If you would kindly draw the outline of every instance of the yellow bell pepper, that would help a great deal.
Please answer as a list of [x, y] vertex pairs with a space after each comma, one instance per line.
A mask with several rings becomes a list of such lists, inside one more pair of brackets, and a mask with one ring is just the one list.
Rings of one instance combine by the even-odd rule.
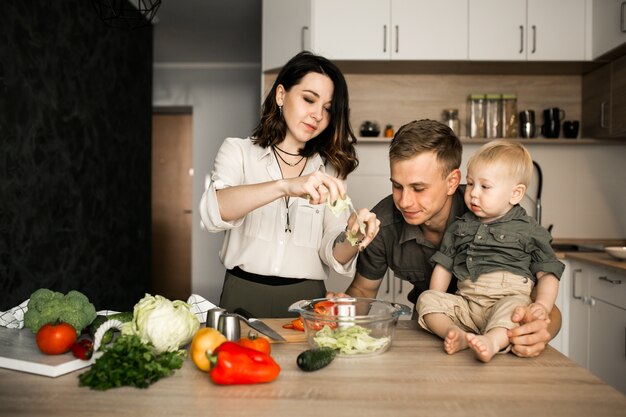
[[194, 336], [190, 348], [190, 356], [194, 364], [201, 370], [205, 372], [209, 371], [211, 367], [211, 363], [209, 358], [217, 348], [219, 346], [227, 340], [224, 335], [214, 328], [207, 328], [205, 327], [198, 330]]

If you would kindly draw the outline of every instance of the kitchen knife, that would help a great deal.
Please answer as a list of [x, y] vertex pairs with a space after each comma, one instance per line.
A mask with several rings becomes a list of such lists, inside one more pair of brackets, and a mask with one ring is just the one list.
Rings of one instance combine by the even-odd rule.
[[252, 328], [274, 340], [279, 341], [286, 341], [283, 337], [260, 320], [252, 317], [250, 313], [245, 310], [241, 308], [237, 308], [234, 312], [242, 319]]

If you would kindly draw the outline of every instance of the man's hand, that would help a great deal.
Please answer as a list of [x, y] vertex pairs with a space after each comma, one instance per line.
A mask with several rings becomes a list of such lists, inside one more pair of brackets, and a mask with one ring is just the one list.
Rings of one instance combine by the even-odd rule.
[[[515, 310], [512, 316], [512, 321], [520, 324], [520, 326], [507, 332], [509, 338], [512, 345], [512, 352], [520, 357], [535, 357], [542, 353], [548, 343], [552, 338], [552, 334], [548, 329], [549, 319], [546, 320], [536, 319], [528, 306], [518, 306]], [[559, 320], [559, 328], [560, 326], [560, 313], [557, 313]]]

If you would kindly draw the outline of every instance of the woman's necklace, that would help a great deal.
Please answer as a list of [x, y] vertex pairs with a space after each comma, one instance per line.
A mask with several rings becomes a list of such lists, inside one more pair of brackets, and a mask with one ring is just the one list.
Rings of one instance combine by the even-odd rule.
[[[290, 219], [289, 214], [289, 206], [290, 196], [284, 197], [286, 212], [286, 218], [285, 233], [291, 233]], [[286, 165], [293, 167], [300, 163], [305, 157], [303, 157], [296, 163], [292, 165], [286, 162], [276, 151], [272, 145], [274, 155], [281, 159]], [[302, 174], [306, 166], [306, 161], [298, 175], [299, 178]], [[284, 175], [280, 163], [278, 163], [279, 169], [281, 173], [281, 176], [284, 180]]]
[[292, 156], [298, 156], [301, 154], [297, 153], [291, 153], [286, 151], [282, 149], [276, 145], [273, 145], [274, 148], [285, 154]]
[[275, 151], [278, 150], [288, 155], [295, 156], [300, 156], [297, 154], [295, 154], [287, 152], [274, 145], [275, 146], [272, 146], [274, 153], [277, 157], [287, 165], [293, 167], [297, 166], [306, 157], [302, 156], [297, 162], [293, 163], [290, 163], [285, 160], [280, 154]]

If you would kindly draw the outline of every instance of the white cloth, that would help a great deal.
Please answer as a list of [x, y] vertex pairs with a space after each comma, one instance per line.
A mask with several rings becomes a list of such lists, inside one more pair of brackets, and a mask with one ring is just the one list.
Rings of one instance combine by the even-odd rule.
[[[282, 179], [279, 165], [270, 148], [263, 148], [253, 144], [252, 139], [227, 138], [219, 149], [209, 185], [200, 201], [200, 214], [204, 227], [211, 232], [225, 231], [224, 242], [219, 254], [221, 261], [228, 270], [237, 266], [248, 272], [262, 275], [323, 280], [328, 276], [329, 266], [341, 275], [352, 277], [356, 269], [356, 257], [343, 266], [332, 256], [332, 246], [336, 237], [344, 231], [349, 213], [343, 212], [338, 218], [329, 210], [326, 204], [312, 205], [305, 198], [289, 198], [289, 215], [292, 233], [285, 232], [286, 218], [285, 202], [282, 197], [247, 214], [244, 218], [229, 222], [222, 220], [215, 191], [231, 186], [260, 183]], [[321, 157], [317, 154], [309, 158], [302, 175], [308, 175], [318, 170], [337, 177], [336, 172], [331, 166], [325, 166]]]
[[[27, 305], [29, 300], [27, 299], [19, 305], [5, 312], [0, 312], [0, 326], [9, 328], [22, 329], [24, 326], [24, 314], [28, 309]], [[200, 323], [205, 323], [206, 321], [207, 311], [217, 306], [202, 297], [201, 295], [193, 294], [188, 298], [187, 302], [190, 306], [190, 311], [196, 315]], [[109, 315], [117, 313], [117, 311], [107, 310], [102, 310], [97, 312], [98, 315]]]
[[24, 315], [28, 309], [27, 306], [29, 300], [26, 300], [19, 305], [5, 312], [0, 312], [0, 326], [11, 328], [19, 329], [23, 328], [23, 322]]

